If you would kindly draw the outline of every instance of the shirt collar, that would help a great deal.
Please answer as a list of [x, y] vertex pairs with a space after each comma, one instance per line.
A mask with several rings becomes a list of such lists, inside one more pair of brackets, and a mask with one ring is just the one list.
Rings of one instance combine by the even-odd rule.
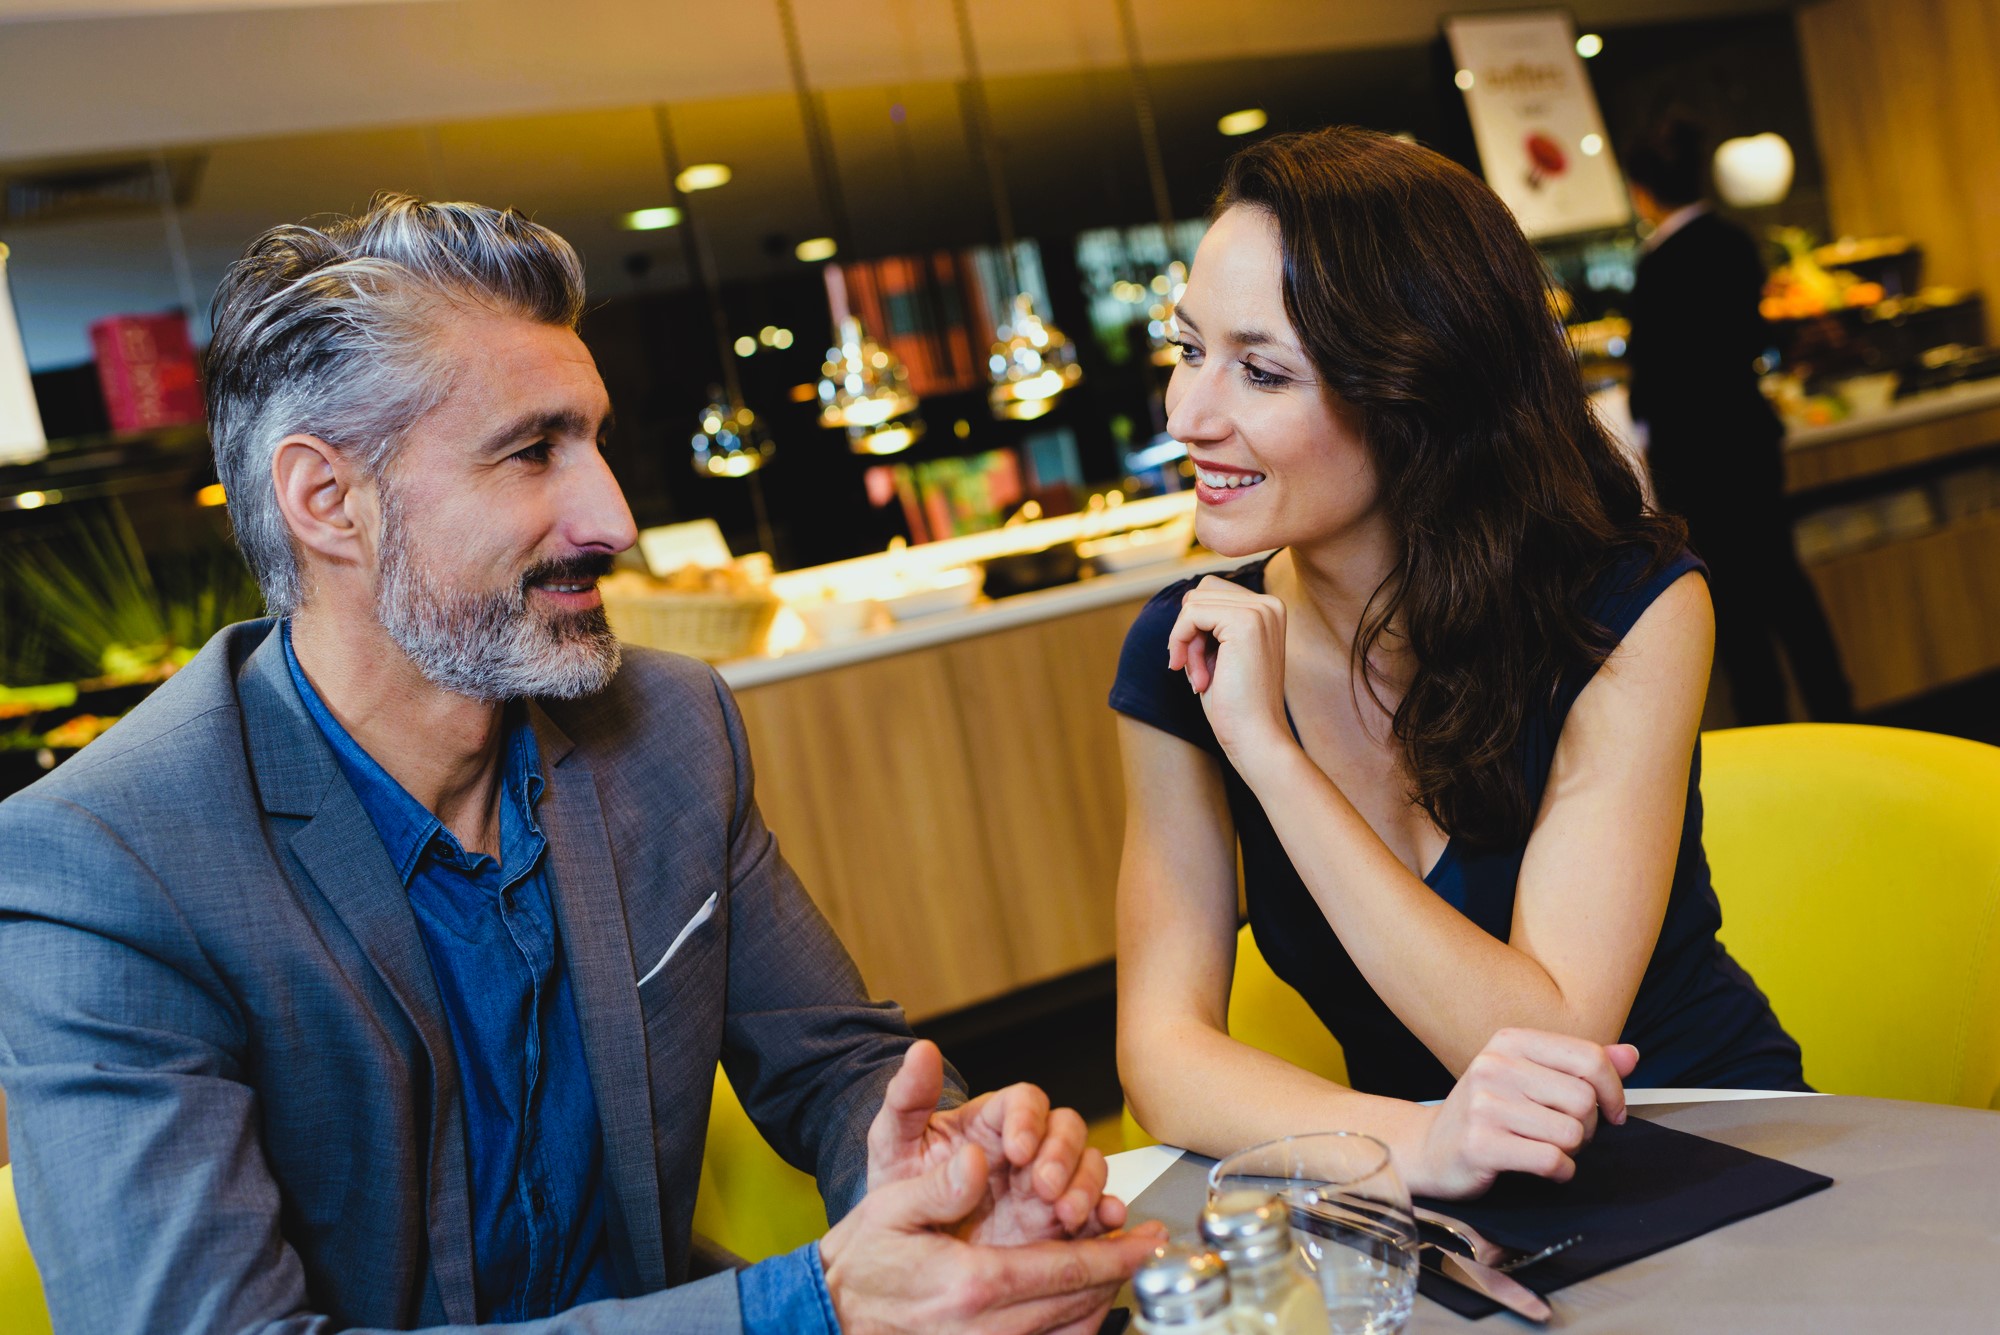
[[1642, 243], [1642, 250], [1647, 253], [1656, 250], [1676, 233], [1698, 217], [1710, 211], [1710, 205], [1705, 201], [1697, 201], [1679, 208], [1667, 215]]
[[[433, 839], [442, 839], [456, 855], [464, 856], [455, 836], [349, 735], [325, 704], [300, 666], [292, 644], [290, 617], [281, 621], [285, 663], [304, 706], [325, 738], [338, 763], [376, 829], [405, 887]], [[523, 710], [510, 706], [502, 781], [501, 866], [510, 868], [540, 835], [533, 813], [544, 786], [535, 736]]]

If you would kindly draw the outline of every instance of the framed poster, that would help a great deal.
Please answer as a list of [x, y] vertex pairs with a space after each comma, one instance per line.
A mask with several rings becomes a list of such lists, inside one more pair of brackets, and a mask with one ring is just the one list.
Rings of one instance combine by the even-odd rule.
[[1443, 24], [1456, 67], [1455, 80], [1464, 95], [1485, 179], [1514, 213], [1525, 234], [1532, 239], [1616, 227], [1630, 221], [1630, 203], [1607, 139], [1595, 95], [1575, 46], [1574, 26], [1568, 11], [1542, 10], [1451, 17]]

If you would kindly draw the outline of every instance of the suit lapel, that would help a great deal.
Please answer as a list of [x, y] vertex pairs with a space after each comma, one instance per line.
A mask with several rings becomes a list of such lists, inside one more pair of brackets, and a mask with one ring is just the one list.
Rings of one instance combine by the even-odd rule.
[[246, 662], [240, 686], [246, 733], [264, 805], [272, 814], [307, 817], [291, 839], [291, 849], [313, 884], [332, 907], [410, 1023], [426, 1050], [431, 1076], [427, 1223], [433, 1269], [442, 1301], [451, 1322], [468, 1325], [477, 1322], [474, 1259], [463, 1106], [455, 1054], [433, 972], [404, 889], [375, 828], [296, 693], [275, 629]]
[[628, 1251], [633, 1293], [658, 1290], [667, 1284], [647, 1045], [624, 906], [596, 783], [587, 763], [542, 709], [531, 709], [545, 768], [545, 791], [537, 813], [547, 839], [564, 958], [570, 970], [585, 1054], [603, 1133], [614, 1224]]

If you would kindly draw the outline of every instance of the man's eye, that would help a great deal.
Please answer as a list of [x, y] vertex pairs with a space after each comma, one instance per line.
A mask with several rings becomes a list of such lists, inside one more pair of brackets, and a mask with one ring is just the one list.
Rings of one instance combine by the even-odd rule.
[[516, 452], [513, 457], [530, 463], [544, 463], [549, 460], [553, 447], [550, 442], [543, 441], [534, 444]]

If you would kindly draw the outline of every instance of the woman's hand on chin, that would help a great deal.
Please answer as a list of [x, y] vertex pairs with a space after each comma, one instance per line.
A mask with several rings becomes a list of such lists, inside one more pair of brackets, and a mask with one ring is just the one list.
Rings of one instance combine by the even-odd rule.
[[1502, 1029], [1486, 1044], [1439, 1107], [1426, 1135], [1409, 1183], [1416, 1193], [1449, 1199], [1474, 1197], [1486, 1191], [1502, 1171], [1518, 1171], [1566, 1182], [1575, 1173], [1574, 1153], [1594, 1135], [1600, 1115], [1616, 1125], [1627, 1117], [1622, 1082], [1639, 1061], [1637, 1049], [1628, 1044], [1602, 1045], [1589, 1040], [1538, 1030]]
[[1181, 612], [1168, 638], [1170, 669], [1185, 671], [1192, 689], [1200, 693], [1207, 718], [1230, 763], [1254, 785], [1249, 771], [1257, 762], [1296, 744], [1286, 717], [1284, 694], [1286, 615], [1284, 604], [1275, 597], [1254, 593], [1226, 579], [1209, 575], [1183, 597]]

